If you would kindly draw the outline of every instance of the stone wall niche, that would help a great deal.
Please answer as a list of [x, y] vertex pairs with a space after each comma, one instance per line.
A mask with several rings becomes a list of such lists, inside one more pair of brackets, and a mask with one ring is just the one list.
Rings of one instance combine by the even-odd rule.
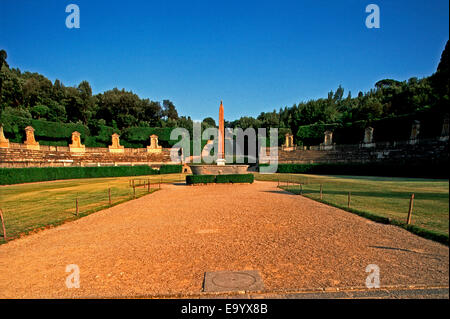
[[153, 134], [153, 135], [150, 136], [150, 146], [147, 146], [147, 152], [150, 153], [161, 153], [162, 151], [162, 146], [159, 146], [158, 143], [158, 136]]
[[72, 144], [69, 144], [70, 152], [77, 153], [84, 153], [85, 151], [85, 145], [82, 145], [81, 142], [81, 134], [78, 132], [76, 131], [72, 133]]
[[39, 144], [35, 139], [34, 133], [35, 129], [30, 126], [25, 127], [26, 139], [24, 142], [25, 146], [26, 144], [27, 149], [34, 150], [38, 150], [40, 149], [40, 145]]
[[115, 132], [112, 136], [112, 145], [109, 146], [109, 152], [112, 153], [124, 153], [124, 146], [120, 145], [120, 141], [119, 137], [121, 137], [116, 133]]
[[0, 148], [9, 148], [9, 140], [7, 139], [6, 138], [3, 131], [3, 126], [0, 126]]

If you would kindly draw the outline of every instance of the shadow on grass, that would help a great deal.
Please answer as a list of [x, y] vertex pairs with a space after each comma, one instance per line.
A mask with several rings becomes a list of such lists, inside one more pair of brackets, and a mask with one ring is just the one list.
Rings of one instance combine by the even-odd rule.
[[[405, 229], [421, 237], [439, 242], [448, 246], [449, 244], [449, 235], [434, 231], [426, 229], [413, 225], [408, 225], [403, 222], [393, 219], [375, 214], [370, 212], [358, 210], [353, 208], [348, 208], [348, 207], [324, 200], [317, 199], [312, 197], [311, 199], [333, 207], [335, 207], [343, 210], [360, 216], [379, 223], [388, 224], [394, 225]], [[294, 191], [287, 191], [295, 194], [299, 194], [299, 190], [295, 189]], [[348, 194], [348, 192], [338, 192], [338, 194]], [[303, 191], [303, 195], [306, 195], [305, 191]], [[319, 193], [317, 192], [310, 192], [313, 193]], [[357, 194], [357, 192], [351, 194]]]
[[[374, 191], [372, 192], [358, 191], [354, 191], [350, 190], [352, 196], [371, 197], [387, 198], [404, 199], [409, 199], [412, 193], [414, 193], [416, 199], [427, 200], [448, 200], [449, 198], [448, 194], [440, 193], [409, 192], [378, 192]], [[331, 190], [327, 190], [325, 187], [323, 190], [323, 194], [334, 195], [343, 195], [347, 196], [349, 191]], [[313, 190], [303, 189], [303, 195], [308, 194], [319, 194], [319, 190]], [[294, 193], [299, 193], [299, 189], [290, 187], [286, 188], [284, 185], [282, 188]]]

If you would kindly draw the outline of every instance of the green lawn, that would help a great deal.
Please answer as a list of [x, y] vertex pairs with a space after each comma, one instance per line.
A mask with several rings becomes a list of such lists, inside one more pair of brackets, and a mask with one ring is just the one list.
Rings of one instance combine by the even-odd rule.
[[348, 192], [351, 192], [351, 208], [357, 211], [366, 212], [372, 215], [390, 218], [396, 224], [404, 224], [406, 221], [411, 194], [415, 195], [414, 205], [412, 217], [412, 225], [448, 237], [449, 233], [449, 181], [445, 180], [410, 178], [399, 178], [352, 176], [328, 176], [293, 174], [261, 174], [255, 173], [255, 179], [263, 181], [281, 181], [280, 187], [297, 194], [301, 191], [299, 185], [286, 185], [287, 181], [303, 183], [303, 195], [315, 200], [320, 200], [320, 184], [323, 188], [323, 201], [338, 207], [347, 209]]
[[[31, 231], [52, 225], [57, 225], [67, 221], [76, 219], [109, 206], [108, 190], [110, 187], [112, 205], [133, 199], [133, 190], [128, 180], [133, 179], [150, 180], [152, 192], [156, 191], [161, 177], [163, 183], [185, 181], [185, 174], [169, 174], [167, 175], [157, 175], [130, 177], [99, 178], [55, 181], [4, 186], [0, 186], [0, 207], [3, 211], [6, 227], [6, 232], [8, 240], [16, 238]], [[136, 187], [136, 197], [140, 197], [148, 194], [148, 187]], [[78, 196], [79, 216], [75, 215], [76, 200]], [[0, 225], [0, 244], [4, 243], [3, 232]]]

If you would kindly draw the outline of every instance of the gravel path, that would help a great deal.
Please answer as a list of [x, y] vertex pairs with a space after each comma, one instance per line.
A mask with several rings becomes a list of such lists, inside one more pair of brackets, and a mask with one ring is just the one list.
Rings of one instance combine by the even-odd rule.
[[[96, 213], [81, 219], [16, 240], [0, 246], [0, 298], [126, 297], [201, 294], [204, 273], [210, 271], [257, 270], [261, 275], [266, 291], [293, 291], [312, 288], [364, 287], [367, 274], [365, 270], [368, 264], [377, 264], [380, 269], [382, 287], [401, 285], [449, 286], [449, 247], [416, 236], [398, 227], [375, 223], [350, 213], [318, 203], [303, 197], [290, 194], [276, 188], [276, 183], [257, 182], [252, 185], [220, 185], [202, 186], [164, 185], [161, 191]], [[79, 289], [66, 289], [65, 280], [68, 275], [65, 271], [68, 264], [77, 264], [80, 269], [81, 285]]]

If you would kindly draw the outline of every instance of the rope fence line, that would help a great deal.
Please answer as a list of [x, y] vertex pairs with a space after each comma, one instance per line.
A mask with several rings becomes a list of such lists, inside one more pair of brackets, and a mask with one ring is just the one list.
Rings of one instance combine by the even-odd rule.
[[0, 218], [2, 223], [3, 235], [5, 243], [7, 241], [6, 232], [5, 224], [4, 220], [3, 211], [0, 207]]
[[[119, 188], [119, 193], [114, 194], [114, 190], [112, 187], [108, 187], [105, 191], [105, 200], [99, 200], [98, 192], [95, 194], [90, 194], [88, 193], [81, 196], [77, 193], [75, 199], [75, 216], [79, 216], [82, 206], [90, 206], [103, 203], [108, 206], [112, 206], [119, 201], [113, 201], [118, 198], [120, 203], [125, 199], [135, 199], [146, 194], [150, 194], [154, 189], [160, 189], [160, 181], [158, 186], [157, 183], [151, 183], [150, 179], [130, 179], [128, 183], [129, 191], [121, 193]], [[143, 195], [142, 191], [143, 189], [145, 192]]]
[[[292, 193], [297, 193], [302, 196], [304, 191], [304, 185], [319, 185], [319, 191], [318, 189], [319, 197], [320, 201], [324, 201], [324, 186], [321, 182], [320, 184], [316, 183], [302, 182], [294, 181], [289, 179], [285, 180], [277, 179], [277, 187], [282, 188]], [[407, 216], [405, 222], [406, 225], [411, 225], [415, 198], [415, 194], [413, 193], [410, 198], [409, 203]], [[347, 210], [352, 208], [352, 191], [344, 192], [343, 190], [342, 195], [347, 195]], [[311, 191], [310, 189], [309, 193], [315, 193], [318, 191]]]

